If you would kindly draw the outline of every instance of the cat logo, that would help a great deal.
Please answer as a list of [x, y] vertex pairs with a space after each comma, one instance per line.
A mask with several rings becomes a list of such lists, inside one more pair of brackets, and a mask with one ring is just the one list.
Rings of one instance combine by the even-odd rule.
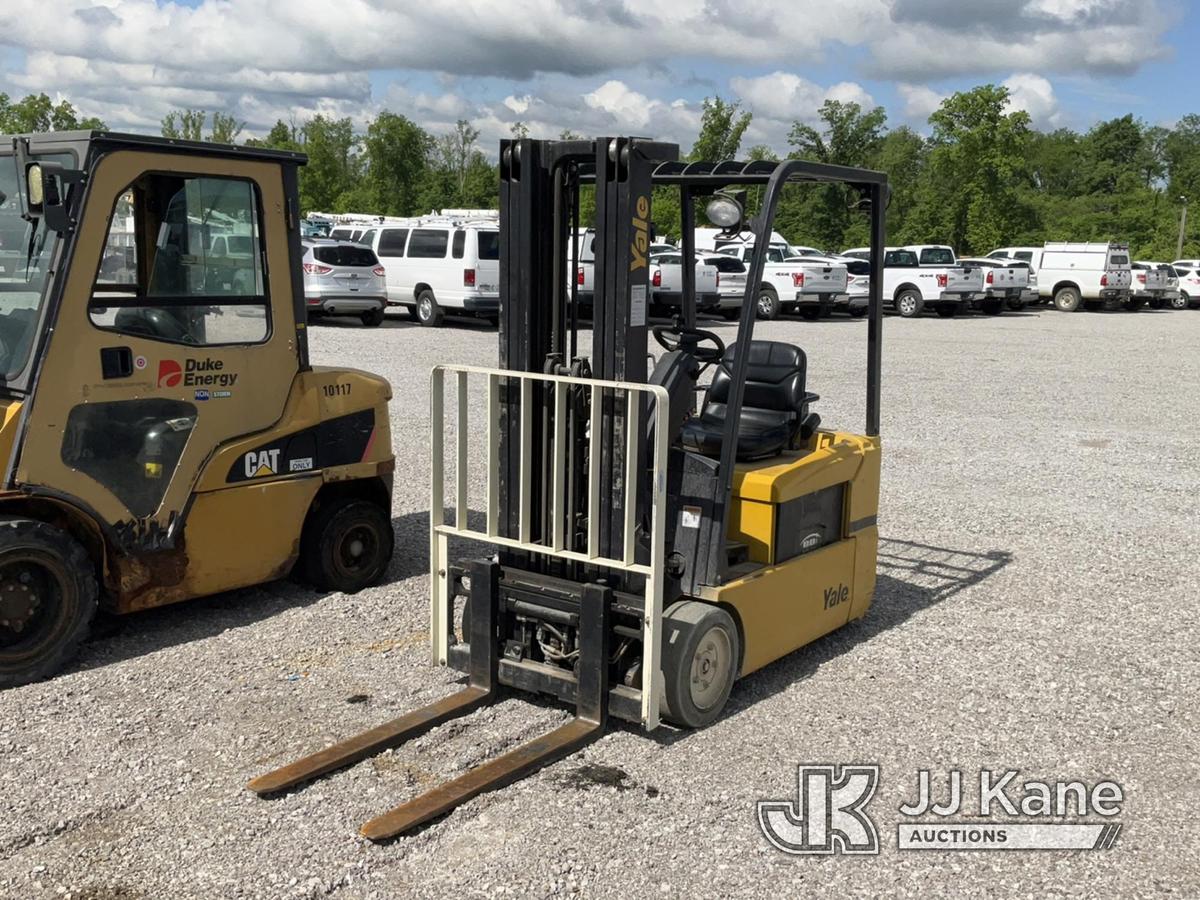
[[280, 448], [257, 451], [248, 451], [244, 457], [244, 470], [246, 478], [254, 478], [274, 475], [278, 471]]

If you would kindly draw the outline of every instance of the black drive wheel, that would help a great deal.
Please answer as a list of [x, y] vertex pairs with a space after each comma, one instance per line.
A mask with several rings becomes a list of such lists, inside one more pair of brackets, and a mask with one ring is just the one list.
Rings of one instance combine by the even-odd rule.
[[737, 629], [730, 615], [720, 607], [697, 601], [681, 601], [671, 606], [663, 615], [663, 634], [662, 669], [665, 681], [665, 717], [675, 724], [692, 728], [705, 727], [718, 717], [727, 701], [738, 670], [740, 655], [740, 641]]
[[1004, 301], [997, 299], [990, 299], [982, 301], [982, 310], [985, 314], [994, 316], [1002, 313], [1004, 309]]
[[945, 318], [955, 317], [958, 313], [959, 309], [959, 304], [947, 303], [945, 304], [938, 304], [936, 308], [936, 312], [938, 316]]
[[385, 572], [393, 551], [393, 530], [385, 510], [374, 503], [360, 499], [344, 498], [327, 501], [314, 513], [305, 527], [301, 550], [301, 565], [304, 578], [319, 589], [354, 593], [378, 581]]
[[1188, 300], [1187, 295], [1183, 293], [1180, 293], [1170, 298], [1169, 303], [1170, 308], [1177, 310], [1187, 309], [1188, 305]]
[[757, 315], [758, 319], [773, 320], [779, 317], [781, 306], [778, 295], [774, 288], [766, 285], [759, 290], [757, 302]]
[[923, 299], [918, 291], [911, 289], [906, 289], [897, 295], [895, 301], [896, 307], [901, 317], [909, 318], [921, 316], [924, 306]]
[[45, 523], [30, 519], [0, 518], [0, 688], [29, 683], [51, 676], [74, 656], [81, 641], [86, 637], [97, 608], [98, 588], [93, 565], [84, 548], [64, 531]]
[[416, 311], [417, 320], [422, 326], [433, 327], [440, 326], [444, 318], [444, 313], [435, 298], [431, 290], [425, 289], [417, 296]]
[[378, 327], [384, 322], [384, 312], [382, 308], [377, 309], [369, 310], [362, 313], [360, 317], [364, 325], [370, 327]]
[[1065, 312], [1073, 312], [1078, 310], [1081, 306], [1081, 296], [1077, 288], [1069, 287], [1064, 287], [1054, 294], [1053, 301], [1055, 307], [1059, 310]]

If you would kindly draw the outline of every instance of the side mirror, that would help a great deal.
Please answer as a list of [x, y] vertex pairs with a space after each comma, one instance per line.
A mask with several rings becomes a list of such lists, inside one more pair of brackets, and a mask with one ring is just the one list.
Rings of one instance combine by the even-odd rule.
[[68, 213], [66, 199], [66, 186], [86, 181], [85, 172], [66, 168], [62, 163], [45, 160], [30, 160], [28, 153], [28, 146], [25, 139], [17, 138], [14, 142], [15, 153], [22, 182], [19, 191], [22, 209], [22, 217], [31, 222], [43, 220], [47, 228], [62, 234], [74, 229], [75, 223]]

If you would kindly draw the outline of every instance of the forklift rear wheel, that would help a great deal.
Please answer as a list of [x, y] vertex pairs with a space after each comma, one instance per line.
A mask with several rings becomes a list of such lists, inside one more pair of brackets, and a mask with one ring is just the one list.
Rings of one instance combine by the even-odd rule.
[[911, 318], [920, 316], [924, 307], [923, 299], [917, 291], [909, 289], [901, 292], [895, 299], [896, 307], [901, 317]]
[[0, 519], [0, 689], [43, 679], [53, 674], [75, 655], [78, 645], [86, 636], [97, 609], [98, 588], [92, 563], [83, 547], [64, 531], [41, 521], [15, 518]]
[[382, 308], [365, 311], [361, 315], [361, 319], [364, 325], [370, 327], [378, 327], [384, 322], [384, 312]]
[[306, 579], [317, 588], [351, 594], [377, 582], [385, 572], [393, 551], [393, 531], [385, 511], [375, 503], [355, 498], [340, 498], [324, 503], [306, 526], [302, 546], [302, 571]]
[[780, 314], [781, 306], [777, 292], [771, 287], [767, 286], [760, 290], [757, 301], [757, 318], [767, 320], [775, 320]]
[[416, 308], [417, 320], [422, 326], [435, 327], [440, 325], [444, 318], [444, 313], [435, 298], [431, 290], [425, 289], [418, 295]]
[[693, 728], [704, 727], [717, 719], [726, 704], [736, 676], [740, 655], [740, 641], [736, 626], [730, 615], [719, 607], [699, 601], [681, 601], [671, 606], [663, 615], [662, 669], [665, 681], [665, 718], [678, 725]]

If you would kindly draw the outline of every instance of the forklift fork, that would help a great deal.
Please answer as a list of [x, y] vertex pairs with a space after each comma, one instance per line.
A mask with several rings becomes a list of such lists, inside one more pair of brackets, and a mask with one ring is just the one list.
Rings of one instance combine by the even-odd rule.
[[[600, 736], [606, 726], [609, 658], [608, 644], [611, 589], [594, 583], [582, 586], [580, 598], [579, 665], [576, 718], [562, 726], [421, 795], [365, 823], [360, 834], [374, 841], [389, 840], [444, 814], [480, 794], [506, 786], [566, 756]], [[457, 693], [252, 780], [246, 787], [260, 796], [278, 793], [361, 761], [384, 750], [398, 746], [451, 719], [462, 716], [496, 699], [498, 692], [497, 626], [499, 619], [499, 565], [489, 560], [471, 562], [469, 669], [469, 685]]]

